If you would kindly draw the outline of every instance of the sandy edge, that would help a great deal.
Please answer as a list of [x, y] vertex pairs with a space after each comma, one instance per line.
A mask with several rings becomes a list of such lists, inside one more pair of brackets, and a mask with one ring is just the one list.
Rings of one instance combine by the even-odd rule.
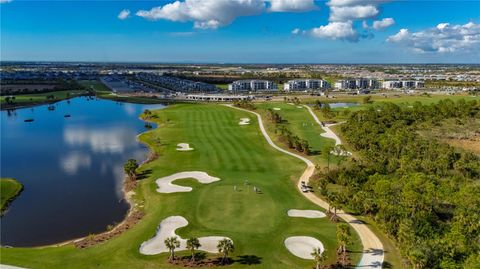
[[[180, 251], [187, 250], [186, 245], [186, 239], [182, 238], [175, 233], [176, 229], [188, 226], [188, 221], [184, 217], [180, 216], [170, 216], [161, 221], [157, 229], [155, 236], [148, 240], [144, 242], [140, 245], [139, 252], [144, 255], [154, 255], [169, 252], [168, 248], [166, 247], [164, 242], [166, 238], [176, 236], [180, 243], [180, 247], [175, 250]], [[230, 238], [222, 236], [209, 236], [205, 237], [198, 237], [201, 247], [197, 250], [199, 250], [211, 253], [218, 253], [217, 247], [218, 241], [226, 238], [231, 240]]]
[[239, 124], [240, 125], [249, 125], [250, 123], [250, 118], [241, 118]]
[[322, 212], [317, 210], [303, 210], [295, 209], [291, 209], [287, 211], [287, 215], [290, 217], [294, 217], [311, 218], [321, 218], [326, 217], [325, 213]]
[[323, 253], [324, 247], [322, 243], [317, 239], [313, 237], [305, 236], [292, 236], [285, 239], [284, 244], [291, 254], [303, 259], [313, 260], [314, 259], [311, 254], [314, 248], [320, 248]]
[[165, 177], [159, 178], [155, 181], [157, 185], [157, 192], [162, 193], [170, 193], [185, 192], [189, 192], [193, 190], [191, 187], [187, 187], [174, 184], [172, 182], [179, 179], [192, 178], [203, 184], [207, 184], [215, 182], [220, 180], [219, 178], [211, 176], [204, 172], [198, 171], [187, 171], [185, 172], [181, 172], [170, 175]]
[[193, 147], [192, 149], [188, 143], [180, 143], [178, 144], [177, 145], [177, 149], [175, 150], [180, 151], [191, 151], [195, 149]]

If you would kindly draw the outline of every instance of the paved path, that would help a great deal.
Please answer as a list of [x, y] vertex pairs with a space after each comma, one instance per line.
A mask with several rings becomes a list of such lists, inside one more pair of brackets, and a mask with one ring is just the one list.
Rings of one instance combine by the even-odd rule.
[[[326, 138], [334, 139], [335, 141], [335, 146], [339, 145], [343, 144], [342, 143], [339, 137], [329, 128], [332, 126], [334, 126], [344, 122], [329, 124], [324, 125], [318, 118], [310, 107], [306, 105], [304, 105], [317, 123], [317, 124], [326, 132], [321, 134], [320, 135]], [[340, 155], [345, 156], [351, 156], [352, 154], [351, 152], [345, 151]], [[334, 151], [331, 152], [334, 153]]]
[[[352, 227], [358, 234], [363, 246], [363, 252], [361, 260], [357, 265], [357, 268], [377, 269], [381, 268], [384, 260], [384, 252], [382, 243], [374, 233], [361, 221], [355, 218], [355, 217], [340, 210], [337, 215], [352, 226]], [[269, 136], [263, 124], [262, 118], [258, 113], [229, 105], [227, 106], [240, 110], [255, 114], [258, 119], [260, 129], [263, 135], [269, 144], [271, 146], [277, 150], [303, 161], [307, 166], [300, 178], [297, 185], [298, 191], [304, 195], [308, 200], [327, 210], [329, 207], [328, 203], [310, 192], [304, 194], [301, 190], [301, 181], [305, 181], [308, 185], [309, 178], [314, 174], [315, 166], [309, 159], [286, 150], [276, 145]], [[312, 115], [319, 124], [320, 122], [314, 113], [309, 109]]]

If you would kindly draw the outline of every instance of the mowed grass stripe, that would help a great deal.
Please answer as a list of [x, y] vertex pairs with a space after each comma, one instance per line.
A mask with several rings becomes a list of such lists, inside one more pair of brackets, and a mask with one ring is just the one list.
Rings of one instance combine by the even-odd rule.
[[[79, 250], [69, 246], [54, 248], [30, 249], [2, 249], [2, 263], [22, 266], [28, 268], [64, 268], [66, 263], [71, 268], [160, 268], [171, 269], [180, 267], [168, 263], [168, 253], [150, 256], [141, 255], [138, 251], [140, 244], [154, 235], [160, 221], [169, 216], [176, 215], [184, 216], [191, 224], [177, 231], [184, 238], [191, 236], [223, 235], [234, 239], [236, 249], [232, 256], [235, 260], [241, 255], [253, 255], [259, 257], [260, 263], [253, 265], [236, 263], [228, 267], [235, 269], [251, 268], [268, 269], [312, 268], [313, 263], [296, 257], [289, 253], [282, 243], [288, 235], [298, 235], [314, 236], [325, 244], [326, 249], [331, 250], [328, 254], [329, 263], [335, 261], [335, 224], [325, 219], [317, 220], [294, 219], [287, 216], [286, 211], [291, 208], [309, 209], [316, 208], [297, 192], [292, 178], [297, 178], [305, 167], [300, 161], [272, 149], [261, 134], [256, 120], [252, 120], [251, 124], [243, 127], [238, 125], [238, 119], [248, 114], [241, 112], [235, 112], [230, 108], [215, 105], [183, 104], [169, 107], [163, 110], [153, 112], [158, 116], [159, 127], [139, 137], [143, 141], [154, 141], [160, 139], [163, 145], [153, 145], [159, 152], [159, 158], [143, 166], [140, 170], [152, 170], [148, 178], [140, 180], [136, 196], [139, 202], [144, 204], [145, 216], [140, 222], [127, 232], [114, 239], [91, 248]], [[177, 184], [193, 187], [193, 191], [188, 193], [164, 194], [156, 192], [155, 180], [173, 173], [191, 170], [204, 171], [223, 180], [205, 185], [190, 179], [177, 180]], [[174, 145], [181, 142], [192, 143], [196, 150], [189, 152], [177, 152]], [[261, 187], [263, 194], [253, 193], [252, 186]], [[248, 179], [251, 185], [244, 189], [243, 180]], [[234, 192], [232, 185], [237, 185], [243, 191]], [[179, 256], [187, 256], [189, 252], [180, 252]], [[225, 162], [238, 163], [229, 167]], [[232, 145], [224, 148], [225, 142]]]

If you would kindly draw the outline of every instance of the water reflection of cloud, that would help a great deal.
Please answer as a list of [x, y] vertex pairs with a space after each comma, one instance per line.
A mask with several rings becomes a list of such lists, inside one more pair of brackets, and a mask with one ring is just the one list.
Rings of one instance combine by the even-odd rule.
[[68, 155], [64, 157], [60, 160], [60, 165], [63, 170], [68, 174], [72, 174], [70, 175], [76, 174], [79, 169], [83, 167], [88, 168], [90, 167], [91, 163], [91, 159], [90, 155], [84, 153], [78, 152], [73, 151], [73, 152], [68, 153]]
[[132, 104], [126, 103], [123, 106], [123, 107], [126, 113], [130, 116], [133, 116], [138, 113], [136, 111], [136, 106]]
[[135, 139], [136, 134], [132, 129], [121, 127], [104, 127], [96, 129], [90, 128], [80, 127], [66, 126], [63, 133], [64, 140], [68, 145], [75, 146], [81, 146], [86, 145], [91, 147], [92, 151], [103, 153], [119, 153], [124, 151], [128, 147], [134, 145], [137, 143]]

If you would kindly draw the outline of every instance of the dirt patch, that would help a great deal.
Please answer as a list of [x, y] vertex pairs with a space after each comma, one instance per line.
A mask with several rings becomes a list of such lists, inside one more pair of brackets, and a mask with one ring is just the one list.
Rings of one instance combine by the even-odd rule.
[[442, 139], [442, 141], [454, 147], [456, 147], [469, 151], [471, 151], [479, 155], [480, 155], [480, 138], [476, 138], [478, 139]]
[[78, 241], [74, 242], [74, 246], [78, 248], [87, 248], [104, 242], [123, 233], [131, 228], [142, 219], [145, 214], [143, 211], [135, 210], [129, 214], [123, 222], [112, 230], [96, 235], [91, 235], [84, 238]]
[[[141, 220], [145, 214], [144, 212], [136, 208], [132, 205], [130, 211], [124, 220], [120, 224], [108, 231], [104, 232], [100, 234], [93, 234], [75, 241], [73, 243], [75, 247], [80, 248], [87, 248], [104, 242], [123, 233], [131, 228]], [[131, 199], [132, 194], [135, 189], [137, 185], [137, 181], [126, 178], [124, 184], [124, 190], [126, 199]]]

